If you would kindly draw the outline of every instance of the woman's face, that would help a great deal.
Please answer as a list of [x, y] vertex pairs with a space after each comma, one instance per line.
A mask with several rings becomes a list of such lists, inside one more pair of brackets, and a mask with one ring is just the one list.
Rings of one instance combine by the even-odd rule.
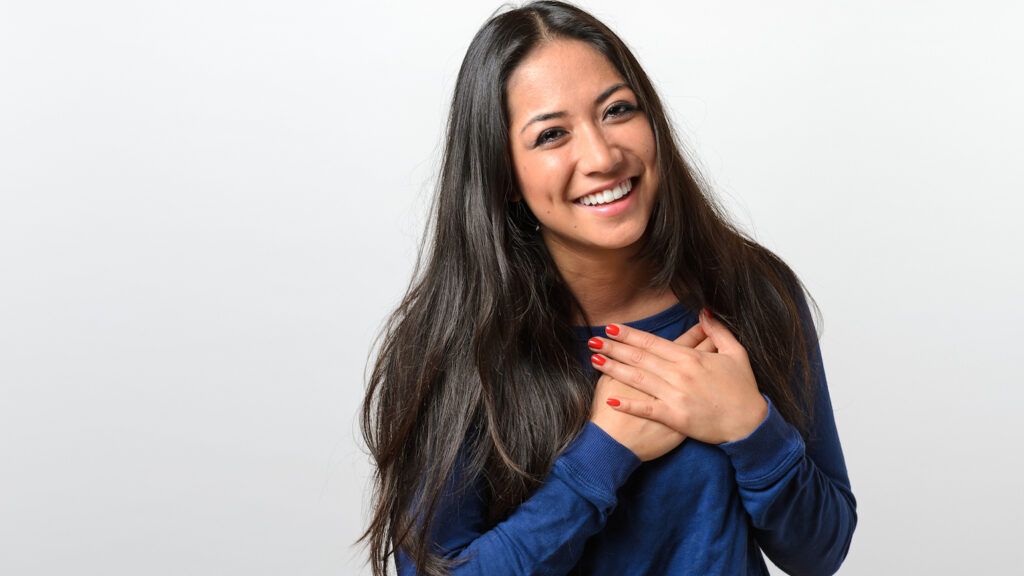
[[[578, 253], [627, 248], [639, 240], [647, 225], [659, 185], [654, 136], [646, 114], [637, 110], [638, 100], [611, 63], [589, 44], [574, 40], [557, 40], [532, 52], [510, 75], [507, 91], [511, 156], [521, 196], [541, 224], [545, 241], [552, 251]], [[610, 190], [617, 195], [616, 186], [628, 180], [632, 190], [614, 202], [608, 195], [592, 196], [594, 192]]]

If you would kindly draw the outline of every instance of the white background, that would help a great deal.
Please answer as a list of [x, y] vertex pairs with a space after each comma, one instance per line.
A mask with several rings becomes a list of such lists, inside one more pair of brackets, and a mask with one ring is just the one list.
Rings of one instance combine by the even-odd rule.
[[[360, 448], [356, 420], [371, 341], [407, 284], [437, 167], [444, 118], [459, 64], [472, 36], [499, 3], [189, 1], [3, 2], [0, 20], [0, 573], [13, 575], [366, 574], [361, 550], [351, 546], [364, 524], [370, 463]], [[583, 4], [624, 38], [655, 82], [692, 154], [738, 221], [800, 273], [825, 314], [821, 346], [861, 522], [841, 574], [1005, 574], [1021, 569], [1018, 520], [1024, 513], [1020, 369], [1024, 284], [1021, 266], [1024, 123], [1019, 2], [596, 2]]]

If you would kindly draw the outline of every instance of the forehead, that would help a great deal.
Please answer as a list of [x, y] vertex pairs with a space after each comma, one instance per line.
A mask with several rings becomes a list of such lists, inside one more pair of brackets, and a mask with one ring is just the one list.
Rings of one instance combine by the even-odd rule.
[[557, 40], [533, 50], [511, 73], [507, 87], [507, 100], [510, 118], [514, 121], [522, 116], [540, 111], [569, 109], [578, 105], [591, 106], [596, 95], [611, 84], [621, 80], [621, 76], [609, 60], [588, 43], [576, 40]]

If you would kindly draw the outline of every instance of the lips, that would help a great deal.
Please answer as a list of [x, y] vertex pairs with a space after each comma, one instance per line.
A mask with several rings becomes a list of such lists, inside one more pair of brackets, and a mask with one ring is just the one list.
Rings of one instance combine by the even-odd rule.
[[584, 195], [577, 198], [573, 202], [579, 205], [588, 206], [607, 204], [617, 201], [630, 193], [638, 177], [627, 177], [613, 184], [598, 188]]
[[601, 218], [606, 217], [613, 217], [623, 213], [637, 202], [633, 199], [637, 196], [635, 188], [638, 182], [639, 178], [635, 178], [631, 181], [632, 187], [629, 192], [619, 198], [609, 202], [605, 203], [590, 205], [582, 204], [579, 200], [573, 203], [579, 208], [594, 216]]

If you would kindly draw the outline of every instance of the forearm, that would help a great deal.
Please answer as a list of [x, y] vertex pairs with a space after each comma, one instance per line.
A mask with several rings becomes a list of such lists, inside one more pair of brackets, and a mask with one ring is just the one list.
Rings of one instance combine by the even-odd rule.
[[832, 474], [826, 473], [810, 455], [802, 438], [795, 428], [785, 421], [772, 405], [765, 420], [751, 436], [741, 441], [719, 445], [730, 455], [737, 472], [736, 478], [742, 502], [748, 513], [758, 542], [768, 557], [778, 566], [791, 575], [814, 575], [835, 573], [845, 558], [857, 523], [856, 502], [851, 490], [831, 416], [831, 410], [818, 416], [827, 420], [818, 429], [831, 427], [833, 434], [828, 435], [829, 442], [819, 448], [819, 457], [829, 465]]
[[[589, 424], [555, 463], [546, 481], [505, 520], [491, 527], [481, 525], [483, 501], [450, 502], [436, 519], [435, 543], [446, 558], [460, 563], [452, 569], [453, 576], [468, 575], [558, 574], [568, 572], [580, 559], [586, 540], [603, 528], [617, 501], [616, 492], [641, 462], [634, 455], [593, 424]], [[396, 557], [400, 576], [417, 574], [408, 556], [399, 553]]]

